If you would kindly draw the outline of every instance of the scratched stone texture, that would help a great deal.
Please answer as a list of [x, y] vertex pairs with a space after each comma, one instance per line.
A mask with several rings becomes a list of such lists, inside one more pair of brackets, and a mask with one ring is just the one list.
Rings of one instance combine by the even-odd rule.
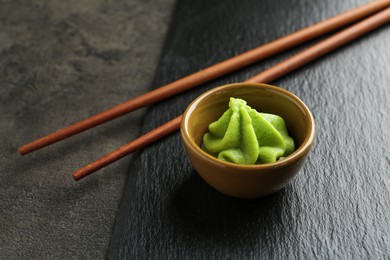
[[130, 157], [108, 167], [80, 182], [74, 182], [70, 176], [73, 171], [128, 142], [137, 136], [144, 111], [137, 112], [23, 157], [17, 153], [17, 147], [146, 92], [152, 81], [173, 5], [173, 0], [146, 1], [140, 0], [117, 0], [113, 1], [97, 0], [80, 1], [76, 0], [0, 0], [0, 219], [0, 259], [102, 259], [106, 257], [115, 218], [127, 174]]
[[[116, 222], [108, 256], [114, 259], [390, 259], [390, 154], [390, 26], [385, 26], [296, 71], [272, 83], [298, 95], [312, 111], [317, 125], [317, 136], [314, 148], [306, 164], [297, 177], [284, 189], [268, 197], [255, 200], [239, 200], [222, 195], [211, 188], [198, 176], [189, 163], [178, 132], [139, 152], [128, 171], [129, 175]], [[361, 0], [348, 1], [290, 0], [237, 1], [179, 0], [176, 6], [152, 89], [249, 49], [268, 42], [366, 2]], [[146, 132], [181, 114], [190, 101], [206, 90], [225, 83], [240, 82], [284, 59], [315, 42], [313, 42], [236, 72], [153, 106], [147, 111], [142, 130]]]

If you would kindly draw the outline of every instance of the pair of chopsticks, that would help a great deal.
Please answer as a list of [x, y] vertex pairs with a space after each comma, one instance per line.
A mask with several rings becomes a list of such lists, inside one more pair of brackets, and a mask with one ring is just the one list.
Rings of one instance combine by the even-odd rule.
[[[150, 105], [187, 90], [269, 57], [292, 48], [320, 36], [358, 21], [359, 22], [345, 29], [274, 66], [245, 81], [254, 82], [269, 83], [306, 64], [375, 29], [390, 22], [390, 0], [378, 0], [366, 4], [298, 31], [289, 35], [236, 56], [195, 73], [156, 89], [96, 115], [22, 146], [18, 150], [20, 154], [24, 155], [76, 134], [145, 106]], [[137, 150], [142, 148], [178, 130], [182, 116], [174, 119], [88, 165], [72, 173], [73, 179], [78, 180]]]

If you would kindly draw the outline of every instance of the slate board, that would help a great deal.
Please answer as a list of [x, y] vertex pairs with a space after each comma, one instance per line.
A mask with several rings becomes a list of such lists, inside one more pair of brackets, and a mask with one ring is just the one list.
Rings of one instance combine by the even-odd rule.
[[[215, 191], [199, 178], [188, 161], [178, 132], [139, 152], [131, 166], [108, 253], [109, 259], [142, 259], [147, 258], [178, 259], [219, 259], [223, 258], [262, 259], [380, 259], [390, 258], [390, 177], [389, 173], [390, 121], [390, 26], [386, 26], [273, 83], [298, 95], [312, 111], [316, 121], [318, 132], [315, 145], [306, 164], [298, 176], [283, 190], [265, 198], [254, 200], [243, 200], [227, 197]], [[153, 85], [157, 87], [249, 49], [268, 42], [366, 2], [362, 1], [279, 0], [247, 1], [230, 0], [218, 1], [196, 0], [179, 0], [176, 5], [167, 39]], [[151, 107], [144, 120], [143, 132], [148, 131], [181, 114], [190, 101], [206, 90], [226, 83], [242, 81], [309, 45], [301, 47], [204, 85]]]

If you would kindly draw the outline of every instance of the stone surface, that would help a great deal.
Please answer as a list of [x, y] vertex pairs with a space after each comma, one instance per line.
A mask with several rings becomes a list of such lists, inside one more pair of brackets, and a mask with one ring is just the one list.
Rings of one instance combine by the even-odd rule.
[[106, 256], [112, 229], [127, 172], [127, 167], [132, 157], [128, 157], [77, 183], [72, 180], [71, 173], [78, 168], [115, 149], [133, 139], [139, 134], [139, 126], [145, 111], [139, 111], [64, 141], [23, 157], [16, 152], [19, 146], [148, 91], [160, 53], [174, 0], [153, 1], [131, 0], [106, 1], [100, 0], [76, 1], [42, 1], [38, 0], [24, 1], [12, 1], [0, 0], [0, 136], [1, 140], [0, 161], [0, 259], [100, 259]]
[[[271, 196], [257, 200], [240, 200], [227, 197], [215, 191], [200, 179], [189, 163], [177, 133], [138, 153], [130, 169], [108, 256], [113, 259], [337, 259], [389, 259], [390, 231], [390, 177], [389, 173], [390, 159], [388, 152], [390, 145], [390, 84], [390, 25], [387, 25], [303, 68], [273, 83], [291, 91], [300, 97], [313, 112], [317, 125], [317, 138], [310, 157], [300, 173], [287, 187]], [[168, 37], [153, 86], [156, 87], [215, 63], [233, 55], [270, 41], [366, 2], [362, 0], [349, 1], [289, 0], [237, 1], [179, 0], [174, 13]], [[181, 114], [190, 101], [206, 90], [225, 83], [242, 81], [300, 50], [301, 47], [244, 69], [154, 106], [148, 112], [142, 130], [149, 130]]]

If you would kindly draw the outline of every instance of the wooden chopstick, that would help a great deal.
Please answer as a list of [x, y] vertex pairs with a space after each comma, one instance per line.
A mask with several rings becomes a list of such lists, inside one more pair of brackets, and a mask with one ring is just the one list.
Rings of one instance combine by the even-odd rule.
[[73, 173], [73, 177], [76, 181], [112, 163], [129, 154], [150, 144], [176, 131], [181, 121], [182, 116], [180, 116], [151, 131], [137, 139], [131, 142], [108, 154], [94, 162]]
[[284, 51], [322, 35], [347, 25], [390, 6], [390, 0], [379, 0], [371, 2], [306, 28], [274, 41], [241, 54], [212, 66], [178, 80], [142, 95], [89, 118], [57, 131], [30, 143], [23, 145], [18, 149], [19, 153], [23, 155], [29, 153], [66, 138], [74, 135], [140, 108], [157, 102], [211, 80], [217, 78], [244, 67]]
[[[377, 28], [378, 27], [390, 22], [390, 8], [389, 8], [364, 20], [324, 40], [301, 52], [287, 59], [249, 79], [245, 82], [255, 82], [268, 83], [279, 78], [296, 69], [297, 69], [310, 62], [321, 57], [326, 54], [351, 41]], [[180, 116], [140, 137], [115, 151], [84, 167], [74, 172], [72, 175], [75, 180], [79, 180], [93, 172], [136, 150], [144, 147], [166, 136], [179, 129], [182, 116]]]

